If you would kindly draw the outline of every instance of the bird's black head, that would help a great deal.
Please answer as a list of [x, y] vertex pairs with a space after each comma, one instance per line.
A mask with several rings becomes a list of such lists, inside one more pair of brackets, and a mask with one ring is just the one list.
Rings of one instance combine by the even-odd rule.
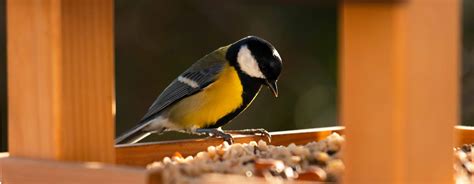
[[276, 97], [278, 95], [277, 82], [282, 69], [282, 61], [280, 56], [276, 49], [267, 41], [255, 36], [248, 36], [230, 45], [227, 52], [226, 58], [230, 61], [232, 65], [236, 67], [243, 73], [261, 82], [265, 85], [268, 85]]

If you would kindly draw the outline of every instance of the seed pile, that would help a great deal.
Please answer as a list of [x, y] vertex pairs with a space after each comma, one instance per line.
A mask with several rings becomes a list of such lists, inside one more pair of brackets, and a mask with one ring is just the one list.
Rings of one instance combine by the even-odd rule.
[[472, 151], [474, 148], [474, 144], [466, 144], [461, 147], [457, 148], [455, 148], [454, 152], [455, 160], [454, 169], [455, 171], [456, 183], [472, 183], [473, 180], [474, 182], [474, 163], [473, 165], [474, 156]]
[[154, 162], [147, 167], [150, 169], [155, 169], [161, 172], [163, 183], [188, 183], [201, 176], [208, 173], [235, 174], [249, 177], [256, 176], [261, 176], [270, 180], [278, 179], [320, 181], [335, 181], [343, 174], [344, 166], [341, 158], [340, 151], [345, 138], [336, 133], [334, 133], [323, 140], [318, 142], [311, 142], [305, 145], [299, 145], [291, 144], [287, 146], [279, 146], [269, 145], [263, 141], [258, 142], [253, 141], [247, 144], [234, 144], [230, 145], [226, 142], [216, 147], [212, 146], [208, 147], [207, 151], [200, 152], [194, 156], [190, 156], [183, 158], [178, 152], [172, 157], [166, 157], [160, 162]]

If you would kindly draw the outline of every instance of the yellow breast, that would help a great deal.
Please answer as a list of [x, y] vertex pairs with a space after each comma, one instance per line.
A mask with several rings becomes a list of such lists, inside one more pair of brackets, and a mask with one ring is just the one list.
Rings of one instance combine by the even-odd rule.
[[243, 88], [235, 68], [227, 65], [220, 74], [215, 82], [205, 88], [200, 92], [182, 100], [176, 104], [170, 109], [169, 114], [170, 120], [184, 128], [201, 128], [213, 124], [221, 118], [239, 108], [243, 102], [242, 96]]

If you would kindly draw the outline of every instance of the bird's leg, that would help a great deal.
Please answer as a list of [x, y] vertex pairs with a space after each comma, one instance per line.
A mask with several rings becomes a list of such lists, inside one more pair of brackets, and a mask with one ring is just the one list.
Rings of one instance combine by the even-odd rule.
[[224, 130], [225, 133], [234, 134], [250, 135], [254, 135], [258, 134], [267, 138], [268, 142], [271, 142], [271, 136], [268, 131], [264, 130], [266, 129], [258, 128], [260, 129], [252, 129], [234, 130]]
[[219, 137], [225, 139], [223, 140], [229, 143], [229, 144], [233, 144], [233, 138], [231, 134], [226, 133], [219, 128], [213, 128], [211, 129], [196, 129], [195, 128], [194, 133], [201, 134], [206, 134], [212, 137]]

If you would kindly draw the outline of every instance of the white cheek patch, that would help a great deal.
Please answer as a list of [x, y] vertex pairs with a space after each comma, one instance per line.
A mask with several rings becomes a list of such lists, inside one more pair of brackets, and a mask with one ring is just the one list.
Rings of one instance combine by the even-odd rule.
[[279, 59], [281, 62], [281, 58], [279, 54], [276, 49], [273, 49], [273, 55]]
[[238, 63], [242, 71], [246, 73], [248, 75], [252, 77], [260, 78], [265, 79], [265, 77], [261, 71], [256, 60], [252, 55], [251, 52], [246, 45], [241, 47], [238, 53], [237, 60]]

